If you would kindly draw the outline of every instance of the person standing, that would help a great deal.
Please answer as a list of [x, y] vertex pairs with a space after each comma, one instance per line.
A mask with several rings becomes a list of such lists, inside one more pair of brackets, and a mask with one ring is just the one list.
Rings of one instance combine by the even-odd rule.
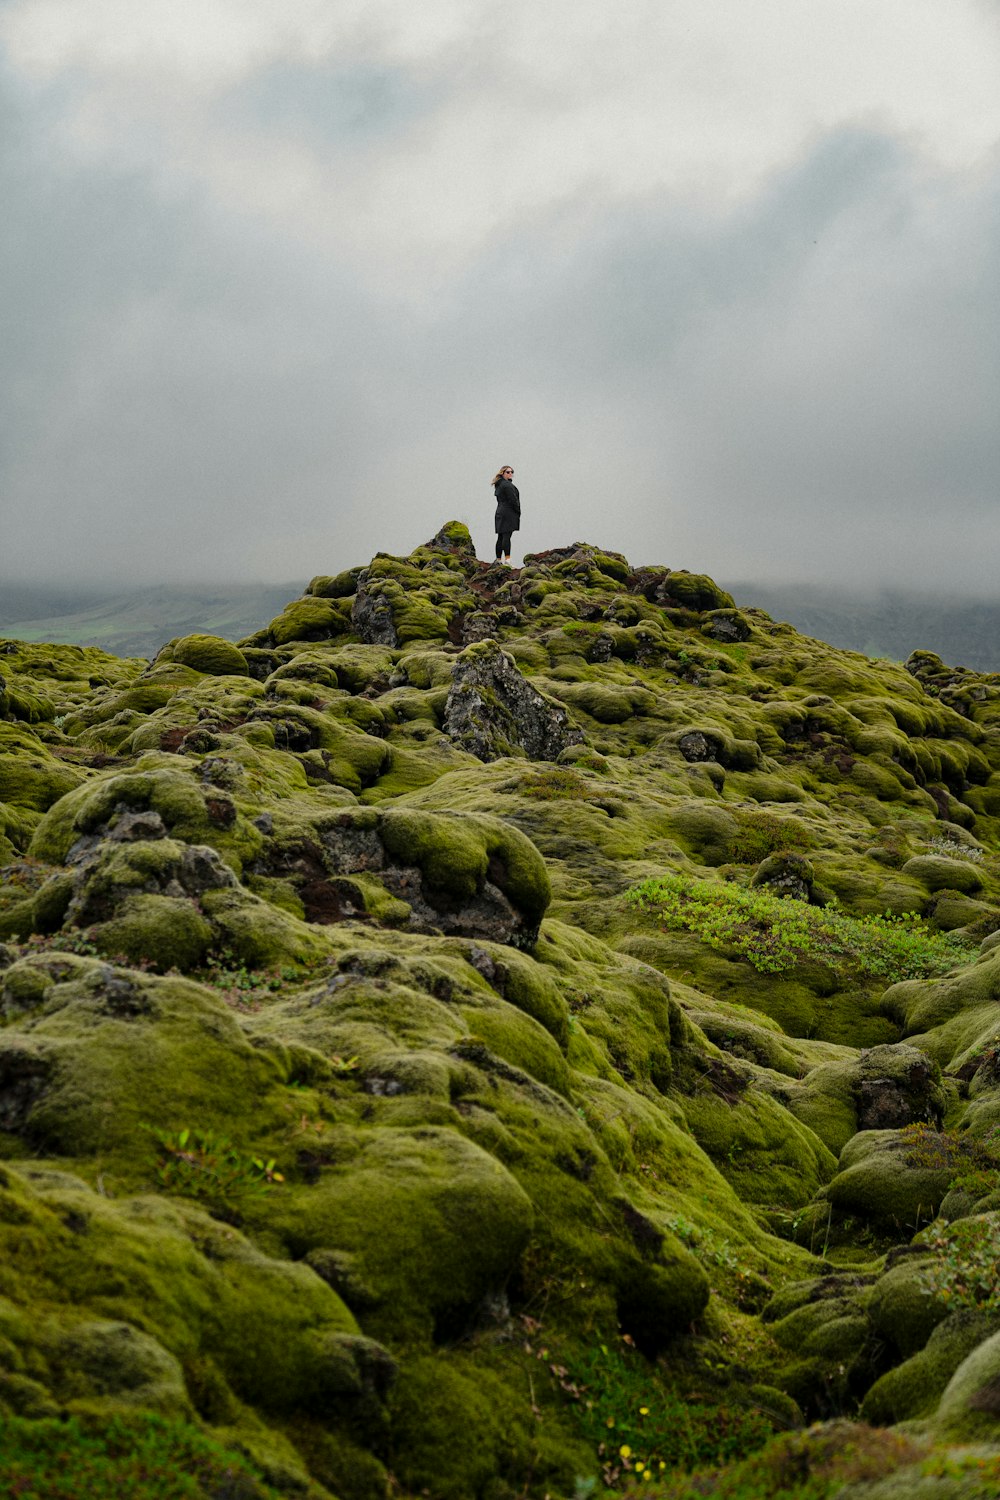
[[495, 476], [493, 483], [496, 499], [495, 529], [497, 534], [496, 547], [496, 560], [500, 561], [502, 555], [505, 566], [510, 566], [511, 539], [513, 533], [519, 529], [520, 521], [520, 505], [519, 492], [513, 481], [513, 468], [509, 465], [501, 467]]

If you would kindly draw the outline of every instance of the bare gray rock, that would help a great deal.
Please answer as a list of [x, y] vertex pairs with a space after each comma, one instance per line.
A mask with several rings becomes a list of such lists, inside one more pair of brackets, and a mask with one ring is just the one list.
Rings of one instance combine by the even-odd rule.
[[555, 760], [566, 747], [583, 741], [583, 733], [572, 725], [564, 707], [545, 698], [525, 679], [511, 658], [492, 640], [468, 648], [456, 663], [443, 717], [443, 731], [459, 746], [486, 763], [509, 755], [525, 755], [532, 760]]
[[377, 584], [369, 589], [369, 569], [364, 569], [359, 576], [351, 613], [352, 628], [362, 642], [394, 648], [400, 644], [392, 614], [390, 603]]

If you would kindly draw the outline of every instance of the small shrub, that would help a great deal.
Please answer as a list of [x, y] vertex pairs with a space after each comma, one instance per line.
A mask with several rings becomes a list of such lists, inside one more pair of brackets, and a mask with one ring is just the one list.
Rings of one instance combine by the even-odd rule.
[[936, 1223], [923, 1232], [918, 1241], [927, 1245], [936, 1255], [935, 1263], [920, 1276], [925, 1293], [954, 1308], [978, 1308], [995, 1311], [1000, 1309], [1000, 1226], [992, 1218], [962, 1218], [947, 1226]]
[[949, 1187], [962, 1189], [974, 1197], [983, 1196], [997, 1185], [997, 1174], [1000, 1169], [1000, 1150], [994, 1139], [994, 1131], [981, 1140], [951, 1130], [937, 1130], [925, 1123], [916, 1123], [902, 1128], [900, 1135], [906, 1146], [905, 1160], [908, 1166], [938, 1171], [951, 1168], [953, 1174]]
[[258, 1195], [285, 1181], [274, 1160], [242, 1154], [227, 1139], [209, 1132], [186, 1128], [175, 1134], [153, 1129], [159, 1148], [155, 1174], [156, 1183], [163, 1191], [223, 1204], [248, 1196]]
[[964, 860], [976, 863], [981, 862], [984, 857], [984, 850], [978, 847], [967, 845], [944, 836], [938, 836], [930, 839], [927, 843], [927, 848], [931, 853], [954, 859]]
[[291, 969], [255, 971], [239, 961], [227, 950], [216, 957], [208, 966], [193, 977], [217, 991], [226, 1004], [239, 1011], [250, 1012], [258, 1010], [267, 996], [280, 991], [285, 984], [295, 980], [298, 976]]
[[761, 973], [780, 973], [793, 968], [801, 959], [812, 958], [841, 964], [859, 975], [888, 983], [946, 972], [972, 952], [968, 942], [955, 934], [934, 932], [915, 914], [851, 917], [831, 905], [821, 910], [790, 896], [781, 897], [762, 888], [746, 889], [733, 885], [669, 875], [645, 881], [625, 894], [625, 899], [632, 907], [656, 917], [665, 929], [690, 931], [713, 948], [734, 950]]

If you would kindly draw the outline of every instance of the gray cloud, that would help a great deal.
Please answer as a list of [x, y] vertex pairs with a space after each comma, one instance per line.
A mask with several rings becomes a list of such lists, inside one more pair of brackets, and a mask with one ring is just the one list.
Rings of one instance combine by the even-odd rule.
[[[179, 164], [165, 136], [152, 147], [95, 150], [68, 130], [74, 82], [29, 91], [11, 70], [0, 76], [0, 193], [13, 233], [2, 238], [0, 493], [4, 498], [2, 573], [67, 580], [283, 577], [328, 570], [384, 550], [408, 550], [451, 514], [470, 521], [484, 553], [491, 531], [490, 475], [500, 461], [514, 462], [525, 503], [525, 549], [593, 538], [630, 556], [729, 576], [922, 583], [980, 592], [991, 589], [999, 474], [998, 175], [937, 165], [883, 128], [840, 125], [814, 134], [751, 193], [717, 201], [662, 184], [629, 193], [579, 174], [522, 204], [511, 189], [503, 213], [435, 272], [413, 256], [403, 220], [395, 254], [390, 200], [361, 232], [353, 221], [338, 238], [335, 213], [284, 217], [274, 209], [273, 176], [259, 176], [268, 209]], [[413, 145], [454, 102], [454, 89], [427, 71], [367, 60], [307, 67], [271, 61], [216, 96], [206, 116], [206, 152], [252, 149], [306, 149], [330, 182], [411, 161], [419, 182], [423, 167]], [[447, 209], [429, 172], [425, 213]]]

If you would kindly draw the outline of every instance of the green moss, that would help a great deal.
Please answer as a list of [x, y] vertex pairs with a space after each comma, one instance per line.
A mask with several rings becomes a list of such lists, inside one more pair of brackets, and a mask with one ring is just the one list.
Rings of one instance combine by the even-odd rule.
[[431, 1335], [435, 1321], [468, 1316], [487, 1294], [504, 1286], [528, 1240], [534, 1217], [531, 1201], [507, 1170], [483, 1149], [450, 1130], [426, 1125], [421, 1130], [373, 1129], [341, 1134], [337, 1158], [307, 1195], [301, 1194], [267, 1215], [297, 1256], [325, 1246], [352, 1254], [384, 1311], [369, 1315], [368, 1326], [401, 1336], [407, 1328], [412, 1336]]
[[563, 1096], [570, 1096], [570, 1074], [561, 1052], [546, 1030], [528, 1016], [521, 1014], [512, 1007], [466, 1010], [462, 1012], [474, 1037], [481, 1038], [492, 1051]]
[[919, 1352], [927, 1342], [934, 1330], [948, 1315], [949, 1309], [944, 1302], [930, 1295], [925, 1275], [931, 1256], [915, 1246], [913, 1253], [904, 1255], [879, 1278], [872, 1292], [867, 1311], [874, 1331], [888, 1342], [905, 1359]]
[[178, 769], [172, 756], [148, 756], [130, 773], [108, 775], [84, 784], [65, 796], [39, 821], [29, 851], [34, 857], [58, 864], [63, 863], [80, 835], [103, 834], [117, 829], [124, 815], [135, 811], [157, 814], [165, 831], [176, 840], [211, 846], [237, 869], [261, 849], [263, 841], [259, 830], [224, 791], [197, 779], [189, 768]]
[[164, 895], [146, 894], [127, 898], [113, 919], [91, 929], [90, 939], [100, 951], [112, 958], [133, 963], [149, 963], [161, 972], [172, 968], [186, 973], [200, 965], [213, 940], [213, 926], [199, 914], [190, 901]]
[[975, 864], [959, 859], [951, 859], [936, 855], [922, 855], [910, 859], [902, 867], [903, 874], [915, 879], [931, 892], [947, 889], [967, 893], [979, 892], [984, 883], [983, 876]]
[[836, 1159], [815, 1133], [780, 1107], [774, 1100], [752, 1088], [733, 1069], [715, 1068], [708, 1062], [704, 1082], [693, 1095], [684, 1099], [684, 1114], [692, 1133], [744, 1202], [793, 1207], [804, 1205], [836, 1172]]
[[413, 809], [391, 808], [380, 818], [379, 835], [389, 858], [404, 864], [419, 864], [429, 894], [447, 903], [463, 904], [474, 898], [487, 878], [499, 886], [532, 925], [539, 922], [549, 902], [551, 890], [544, 862], [528, 838], [498, 818], [482, 816], [476, 819], [427, 813]]
[[[58, 971], [66, 977], [42, 989], [42, 1002], [0, 1035], [0, 1050], [10, 1066], [30, 1066], [35, 1083], [8, 1113], [8, 1126], [48, 1153], [74, 1158], [105, 1150], [136, 1154], [141, 1175], [152, 1149], [140, 1132], [146, 1121], [178, 1128], [194, 1120], [226, 1132], [244, 1113], [251, 1098], [261, 1101], [275, 1075], [273, 1066], [248, 1044], [232, 1012], [205, 988], [176, 978], [141, 978], [86, 959], [60, 953]], [[23, 959], [4, 974], [4, 995], [26, 970], [45, 972], [45, 958]]]
[[333, 576], [321, 575], [313, 578], [306, 589], [306, 595], [321, 598], [342, 598], [352, 596], [356, 591], [358, 577], [363, 569], [357, 567], [345, 570]]
[[246, 1500], [277, 1500], [278, 1492], [267, 1484], [244, 1455], [200, 1431], [189, 1421], [118, 1411], [107, 1417], [58, 1419], [53, 1411], [44, 1421], [3, 1420], [3, 1454], [0, 1458], [0, 1484], [8, 1494], [43, 1494], [50, 1500], [76, 1500], [83, 1482], [90, 1500], [110, 1500], [123, 1495], [143, 1495], [162, 1500], [220, 1492], [220, 1486]]
[[82, 778], [80, 773], [57, 759], [36, 735], [24, 727], [0, 722], [0, 801], [18, 809], [44, 812], [67, 793], [80, 786]]
[[267, 631], [269, 642], [278, 646], [297, 641], [323, 641], [348, 633], [351, 629], [349, 604], [339, 598], [307, 597], [289, 604], [281, 614], [271, 621]]
[[324, 958], [328, 949], [321, 935], [309, 924], [259, 898], [241, 891], [218, 889], [206, 893], [202, 900], [202, 907], [216, 935], [215, 946], [228, 953], [239, 962], [255, 969], [270, 970], [314, 964]]
[[886, 1425], [933, 1416], [944, 1392], [955, 1372], [973, 1352], [996, 1328], [996, 1320], [982, 1313], [967, 1310], [956, 1312], [933, 1328], [925, 1347], [885, 1374], [869, 1389], [862, 1403], [860, 1414], [868, 1422]]
[[600, 682], [591, 681], [579, 683], [553, 682], [549, 685], [555, 695], [576, 711], [587, 715], [600, 724], [615, 725], [623, 723], [637, 714], [651, 711], [656, 701], [648, 690], [637, 686], [621, 686]]
[[955, 1173], [952, 1165], [930, 1166], [912, 1165], [909, 1160], [910, 1150], [900, 1132], [892, 1130], [870, 1130], [859, 1133], [846, 1145], [841, 1153], [838, 1173], [821, 1194], [841, 1212], [859, 1217], [869, 1223], [914, 1232], [934, 1218]]
[[[630, 1336], [652, 1391], [695, 1392], [725, 1433], [732, 1390], [785, 1384], [816, 1414], [853, 1407], [888, 1362], [909, 1355], [869, 1410], [925, 1418], [969, 1340], [918, 1370], [943, 1330], [916, 1348], [944, 1303], [919, 1291], [919, 1260], [902, 1258], [781, 1304], [781, 1283], [816, 1270], [810, 1251], [854, 1262], [928, 1219], [940, 1186], [903, 1132], [857, 1133], [867, 1122], [940, 1119], [979, 1141], [1000, 1121], [993, 1062], [998, 955], [941, 936], [961, 923], [986, 936], [1000, 907], [998, 685], [930, 663], [908, 670], [826, 647], [733, 602], [702, 576], [640, 568], [581, 543], [534, 558], [517, 577], [480, 564], [455, 523], [410, 554], [323, 576], [237, 656], [251, 675], [213, 676], [176, 641], [152, 669], [72, 648], [3, 646], [0, 711], [36, 715], [0, 728], [0, 853], [0, 1069], [0, 1155], [13, 1162], [0, 1204], [0, 1403], [34, 1413], [142, 1399], [211, 1423], [293, 1494], [314, 1480], [345, 1500], [380, 1500], [387, 1484], [459, 1495], [569, 1494], [599, 1459], [580, 1439], [572, 1386], [589, 1350]], [[786, 973], [770, 973], [622, 902], [625, 890], [665, 875], [763, 901], [773, 880], [797, 879], [811, 901], [777, 901], [783, 921], [924, 912], [948, 973], [895, 986], [811, 936]], [[546, 691], [586, 713], [596, 744], [573, 748], [543, 777], [511, 759], [487, 767], [448, 744], [440, 729], [459, 644], [483, 629]], [[778, 1342], [754, 1314], [772, 1285], [789, 1326]], [[145, 966], [193, 968], [205, 983], [141, 973]], [[395, 1360], [401, 1369], [391, 1421], [381, 1407]], [[185, 1180], [175, 1172], [183, 1132], [196, 1144]], [[993, 1200], [951, 1194], [950, 1219]], [[345, 1301], [393, 1355], [362, 1341]], [[75, 954], [95, 949], [129, 958], [129, 969]], [[217, 1219], [177, 1196], [184, 1185]], [[357, 633], [405, 643], [366, 646]]]
[[885, 1013], [902, 1026], [905, 1035], [919, 1035], [960, 1016], [963, 1011], [974, 1013], [995, 1003], [1000, 997], [1000, 952], [994, 951], [984, 956], [980, 962], [955, 974], [938, 979], [906, 981], [890, 986], [883, 995], [881, 1005]]
[[[364, 1353], [356, 1344], [356, 1324], [336, 1294], [307, 1267], [267, 1258], [238, 1233], [188, 1205], [148, 1197], [119, 1204], [57, 1174], [32, 1173], [31, 1190], [11, 1170], [9, 1203], [21, 1208], [16, 1227], [27, 1253], [42, 1257], [32, 1264], [22, 1255], [6, 1259], [5, 1288], [48, 1298], [49, 1314], [31, 1332], [39, 1373], [67, 1398], [91, 1405], [104, 1394], [120, 1402], [134, 1383], [160, 1394], [160, 1403], [186, 1403], [177, 1368], [199, 1355], [211, 1358], [234, 1393], [275, 1415], [294, 1407], [331, 1412], [358, 1381], [357, 1366]], [[7, 1222], [0, 1229], [9, 1258], [13, 1227]]]
[[192, 634], [173, 641], [168, 648], [171, 659], [205, 674], [215, 676], [248, 676], [247, 660], [238, 649], [229, 642], [216, 636], [201, 634]]
[[568, 1493], [577, 1475], [591, 1471], [592, 1457], [586, 1445], [564, 1428], [550, 1408], [546, 1421], [538, 1421], [524, 1405], [520, 1394], [531, 1370], [501, 1371], [461, 1353], [449, 1357], [442, 1352], [413, 1359], [404, 1366], [392, 1403], [392, 1467], [414, 1494], [426, 1490], [444, 1500], [483, 1500], [516, 1487], [527, 1472], [539, 1486], [551, 1487], [551, 1493]]
[[681, 570], [668, 570], [663, 586], [665, 601], [696, 611], [711, 611], [734, 608], [733, 597], [721, 589], [706, 575]]
[[465, 944], [457, 944], [457, 948], [506, 1000], [544, 1027], [557, 1043], [561, 1050], [565, 1051], [569, 1036], [569, 1007], [557, 981], [537, 963], [514, 950], [492, 944], [477, 945], [470, 950]]
[[1000, 1369], [1000, 1332], [994, 1332], [974, 1348], [958, 1366], [944, 1390], [933, 1422], [937, 1431], [965, 1442], [991, 1442], [996, 1424], [996, 1394]]

